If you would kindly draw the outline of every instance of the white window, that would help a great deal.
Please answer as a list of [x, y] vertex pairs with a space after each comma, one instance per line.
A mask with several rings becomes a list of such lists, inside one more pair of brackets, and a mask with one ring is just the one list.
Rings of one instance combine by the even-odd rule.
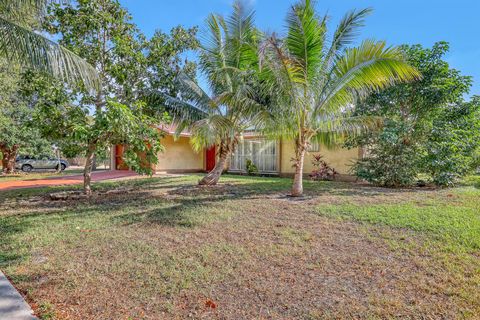
[[308, 150], [310, 152], [320, 152], [320, 143], [317, 141], [312, 141], [310, 144], [310, 146]]
[[263, 140], [257, 139], [253, 140], [244, 140], [238, 144], [234, 153], [232, 154], [230, 164], [230, 170], [235, 171], [246, 171], [246, 163], [248, 159], [252, 161], [260, 172], [267, 173], [274, 173], [278, 171], [277, 164], [278, 155], [277, 152], [277, 145], [276, 141]]

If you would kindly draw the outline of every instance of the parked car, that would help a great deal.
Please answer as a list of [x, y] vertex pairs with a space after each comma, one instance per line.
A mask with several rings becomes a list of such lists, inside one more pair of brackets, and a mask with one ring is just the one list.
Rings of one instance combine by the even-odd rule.
[[[24, 172], [31, 172], [32, 170], [43, 169], [51, 169], [58, 170], [59, 160], [54, 158], [48, 157], [39, 157], [21, 156], [16, 158], [16, 163], [15, 168], [23, 171]], [[68, 161], [64, 160], [65, 159], [60, 159], [60, 168], [63, 172], [69, 165]]]

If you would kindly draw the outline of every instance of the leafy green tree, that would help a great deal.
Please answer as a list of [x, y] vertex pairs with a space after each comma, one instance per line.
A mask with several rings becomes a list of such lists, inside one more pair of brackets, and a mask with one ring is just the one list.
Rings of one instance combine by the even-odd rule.
[[95, 70], [82, 59], [68, 50], [58, 45], [37, 32], [41, 21], [45, 15], [47, 6], [55, 0], [0, 0], [0, 55], [8, 61], [5, 65], [2, 59], [2, 108], [0, 117], [1, 129], [0, 147], [3, 153], [2, 161], [4, 170], [8, 172], [13, 171], [15, 158], [19, 149], [34, 145], [43, 147], [48, 144], [36, 134], [35, 129], [28, 125], [31, 110], [26, 109], [18, 93], [18, 81], [20, 70], [17, 66], [28, 67], [47, 72], [61, 79], [72, 82], [82, 81], [87, 88], [95, 88], [99, 82]]
[[51, 143], [40, 136], [38, 129], [32, 124], [32, 110], [28, 107], [27, 102], [20, 93], [21, 89], [20, 67], [1, 59], [0, 62], [0, 81], [2, 85], [0, 88], [0, 152], [2, 155], [2, 167], [4, 173], [11, 173], [14, 171], [15, 159], [19, 153], [36, 156], [42, 154], [50, 154], [52, 151]]
[[[76, 92], [75, 105], [70, 105], [63, 112], [70, 116], [63, 117], [64, 125], [63, 136], [70, 146], [64, 146], [64, 150], [75, 150], [75, 146], [82, 149], [86, 156], [86, 163], [84, 173], [84, 187], [86, 194], [91, 193], [90, 183], [95, 154], [106, 147], [106, 143], [115, 144], [119, 143], [128, 144], [126, 157], [128, 163], [134, 169], [151, 173], [151, 166], [142, 162], [139, 155], [155, 164], [156, 158], [151, 155], [161, 147], [154, 134], [158, 124], [166, 119], [163, 112], [153, 111], [151, 107], [142, 102], [145, 89], [153, 87], [157, 88], [167, 86], [165, 78], [175, 68], [194, 71], [194, 66], [187, 61], [181, 62], [177, 57], [194, 45], [196, 29], [186, 30], [180, 27], [172, 31], [171, 38], [158, 31], [150, 42], [145, 37], [132, 22], [130, 14], [115, 0], [81, 0], [70, 4], [53, 4], [43, 24], [44, 29], [59, 38], [59, 43], [84, 59], [97, 70], [100, 80], [99, 89], [93, 92], [84, 88]], [[43, 117], [48, 118], [48, 108], [43, 108]], [[175, 40], [182, 40], [176, 47]], [[126, 122], [122, 125], [118, 124], [119, 120]], [[162, 69], [161, 62], [167, 63]], [[74, 123], [68, 119], [78, 119]], [[55, 119], [51, 114], [49, 119]], [[58, 119], [57, 123], [63, 123]]]
[[328, 138], [335, 134], [353, 133], [375, 124], [375, 119], [359, 118], [351, 118], [349, 112], [355, 99], [364, 97], [368, 94], [388, 87], [395, 83], [410, 81], [419, 78], [419, 73], [405, 61], [401, 49], [394, 47], [387, 47], [385, 42], [377, 42], [370, 40], [363, 41], [358, 47], [349, 48], [359, 33], [359, 28], [364, 25], [364, 19], [372, 10], [355, 10], [346, 14], [333, 34], [333, 38], [328, 38], [327, 16], [319, 17], [315, 11], [315, 1], [303, 0], [292, 6], [286, 20], [287, 29], [285, 39], [279, 39], [274, 35], [267, 38], [261, 51], [264, 80], [271, 92], [275, 131], [277, 136], [295, 140], [295, 156], [294, 161], [295, 173], [291, 195], [300, 197], [303, 193], [303, 171], [305, 154], [312, 140], [319, 140]]
[[[97, 149], [102, 147], [103, 143], [112, 139], [116, 128], [108, 128], [109, 124], [113, 125], [111, 115], [122, 111], [127, 112], [124, 108], [120, 108], [118, 103], [132, 106], [130, 113], [123, 113], [122, 119], [129, 118], [143, 84], [141, 77], [145, 71], [144, 67], [146, 58], [142, 52], [144, 37], [139, 33], [128, 12], [119, 5], [118, 1], [110, 0], [81, 0], [74, 4], [53, 4], [43, 24], [44, 29], [59, 37], [59, 43], [86, 60], [90, 65], [94, 66], [100, 79], [99, 89], [93, 93], [88, 90], [82, 90], [79, 94], [79, 107], [70, 109], [76, 113], [83, 113], [83, 117], [76, 128], [70, 132], [73, 138], [80, 140], [85, 151], [86, 161], [84, 173], [84, 189], [87, 194], [91, 194], [91, 174]], [[64, 119], [70, 124], [69, 119]], [[72, 141], [75, 139], [66, 139]]]
[[172, 96], [177, 95], [177, 88], [175, 85], [175, 79], [180, 74], [186, 75], [192, 79], [196, 79], [197, 64], [193, 61], [191, 61], [185, 57], [186, 53], [198, 49], [199, 43], [197, 37], [198, 27], [186, 29], [181, 26], [177, 26], [171, 30], [169, 34], [165, 33], [158, 29], [153, 36], [146, 44], [148, 72], [148, 89], [160, 91]]
[[208, 83], [211, 95], [207, 94], [193, 79], [183, 72], [176, 78], [175, 87], [177, 91], [176, 95], [155, 91], [150, 95], [150, 100], [153, 104], [166, 106], [176, 125], [178, 134], [186, 128], [192, 133], [191, 143], [194, 148], [199, 151], [207, 147], [218, 146], [218, 160], [214, 168], [198, 183], [202, 185], [213, 185], [217, 184], [229, 157], [234, 150], [243, 132], [260, 120], [264, 113], [254, 91], [258, 44], [260, 37], [254, 26], [254, 14], [243, 2], [235, 1], [233, 13], [227, 18], [214, 14], [210, 15], [206, 22], [206, 35], [200, 46], [199, 53], [199, 67]]
[[22, 105], [16, 105], [15, 107], [2, 105], [0, 112], [0, 153], [2, 156], [2, 166], [4, 174], [10, 174], [14, 172], [15, 168], [15, 161], [17, 156], [21, 154], [35, 156], [52, 154], [52, 143], [40, 136], [38, 129], [33, 126], [31, 122], [31, 110]]
[[[422, 156], [421, 150], [417, 144], [404, 139], [412, 129], [407, 123], [399, 123], [386, 118], [380, 131], [373, 130], [348, 139], [346, 144], [348, 147], [353, 146], [359, 146], [364, 149], [364, 156], [356, 161], [352, 168], [357, 177], [370, 182], [376, 185], [388, 187], [397, 187], [412, 184], [419, 172], [418, 164]], [[361, 145], [357, 144], [361, 140]]]
[[475, 96], [471, 101], [447, 106], [442, 111], [433, 121], [432, 129], [425, 144], [425, 154], [421, 160], [421, 167], [423, 171], [430, 174], [434, 183], [441, 186], [450, 186], [456, 183], [464, 176], [473, 172], [480, 167], [480, 96]]
[[[84, 131], [80, 134], [76, 133], [79, 139], [86, 142], [85, 150], [86, 162], [84, 173], [84, 189], [87, 194], [91, 193], [90, 181], [94, 162], [95, 152], [104, 140], [105, 127], [109, 111], [108, 97], [114, 97], [120, 103], [130, 104], [135, 102], [138, 95], [137, 85], [143, 83], [137, 79], [143, 71], [145, 57], [142, 53], [142, 45], [143, 37], [132, 22], [129, 13], [115, 0], [81, 0], [74, 4], [53, 4], [44, 22], [44, 28], [49, 32], [60, 37], [59, 43], [84, 59], [95, 68], [100, 79], [99, 89], [93, 94], [87, 90], [81, 91], [80, 102], [83, 111], [93, 105], [91, 117], [85, 117], [84, 123], [90, 130]], [[126, 86], [127, 81], [131, 82], [131, 86]]]
[[[457, 70], [450, 68], [447, 62], [442, 59], [448, 51], [449, 47], [448, 43], [438, 42], [431, 48], [424, 48], [419, 45], [405, 46], [401, 48], [410, 64], [418, 69], [422, 75], [422, 79], [414, 82], [397, 85], [370, 96], [363, 102], [357, 103], [355, 114], [359, 116], [376, 116], [384, 118], [384, 129], [376, 132], [369, 132], [358, 136], [348, 142], [348, 146], [358, 146], [364, 148], [366, 152], [365, 157], [358, 162], [353, 168], [358, 176], [376, 184], [393, 187], [412, 184], [420, 173], [426, 171], [422, 164], [432, 149], [426, 149], [426, 144], [436, 129], [435, 119], [440, 116], [451, 106], [457, 106], [462, 103], [463, 95], [468, 92], [471, 85], [471, 78], [464, 76]], [[429, 172], [434, 168], [430, 167]]]
[[[50, 77], [40, 74], [29, 72], [24, 77], [25, 82], [23, 95], [29, 99], [29, 104], [34, 110], [32, 118], [41, 135], [55, 141], [62, 151], [68, 157], [101, 152], [111, 145], [123, 144], [128, 146], [124, 155], [126, 164], [138, 173], [152, 174], [152, 165], [158, 161], [157, 155], [162, 149], [160, 142], [161, 134], [157, 128], [158, 118], [150, 117], [145, 110], [145, 104], [140, 101], [132, 104], [126, 105], [112, 99], [107, 100], [104, 110], [94, 115], [90, 114], [89, 106], [78, 103], [78, 95]], [[86, 194], [91, 194], [91, 185], [90, 175], [85, 175], [84, 186]], [[88, 149], [92, 146], [91, 140], [93, 136], [95, 140], [95, 150]], [[161, 121], [168, 121], [167, 117]], [[93, 166], [93, 161], [89, 164]]]

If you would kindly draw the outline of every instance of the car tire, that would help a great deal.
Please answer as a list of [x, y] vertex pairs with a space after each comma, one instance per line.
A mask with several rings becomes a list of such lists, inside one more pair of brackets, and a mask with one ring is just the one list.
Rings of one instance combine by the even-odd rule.
[[33, 167], [32, 166], [28, 164], [24, 164], [21, 168], [22, 171], [27, 173], [32, 171], [33, 169]]
[[62, 172], [63, 171], [66, 169], [66, 165], [62, 163], [60, 167]]

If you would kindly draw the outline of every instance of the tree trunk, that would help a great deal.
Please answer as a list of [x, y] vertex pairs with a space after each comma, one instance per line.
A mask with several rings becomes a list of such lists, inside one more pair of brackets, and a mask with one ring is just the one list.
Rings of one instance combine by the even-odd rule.
[[57, 148], [55, 152], [56, 153], [57, 161], [57, 167], [56, 172], [57, 174], [61, 173], [62, 169], [61, 171], [61, 163], [60, 150]]
[[[94, 166], [95, 159], [95, 155], [97, 147], [98, 137], [96, 137], [88, 144], [86, 156], [86, 161], [84, 171], [84, 192], [87, 196], [92, 194], [91, 185], [91, 180], [92, 170]], [[97, 116], [99, 115], [105, 105], [105, 102], [102, 90], [97, 92], [95, 105]]]
[[92, 194], [91, 185], [91, 177], [93, 165], [94, 157], [96, 149], [96, 144], [91, 142], [88, 146], [86, 157], [86, 162], [84, 170], [84, 192], [87, 196]]
[[6, 148], [2, 146], [0, 149], [0, 151], [2, 154], [2, 173], [5, 174], [7, 168], [8, 162], [8, 157]]
[[15, 167], [16, 157], [18, 152], [19, 146], [15, 145], [9, 148], [6, 147], [2, 148], [3, 157], [2, 160], [3, 173], [7, 174], [11, 174], [15, 172]]
[[2, 152], [2, 169], [1, 173], [4, 174], [6, 170], [7, 164], [7, 159], [6, 161], [5, 156]]
[[224, 170], [227, 160], [230, 155], [233, 148], [233, 143], [222, 143], [220, 147], [219, 154], [219, 159], [212, 171], [207, 174], [203, 179], [199, 181], [199, 185], [216, 185], [218, 182]]
[[294, 179], [291, 192], [291, 197], [299, 197], [303, 196], [303, 174], [305, 154], [307, 149], [306, 144], [302, 138], [296, 140], [294, 165], [295, 171]]

